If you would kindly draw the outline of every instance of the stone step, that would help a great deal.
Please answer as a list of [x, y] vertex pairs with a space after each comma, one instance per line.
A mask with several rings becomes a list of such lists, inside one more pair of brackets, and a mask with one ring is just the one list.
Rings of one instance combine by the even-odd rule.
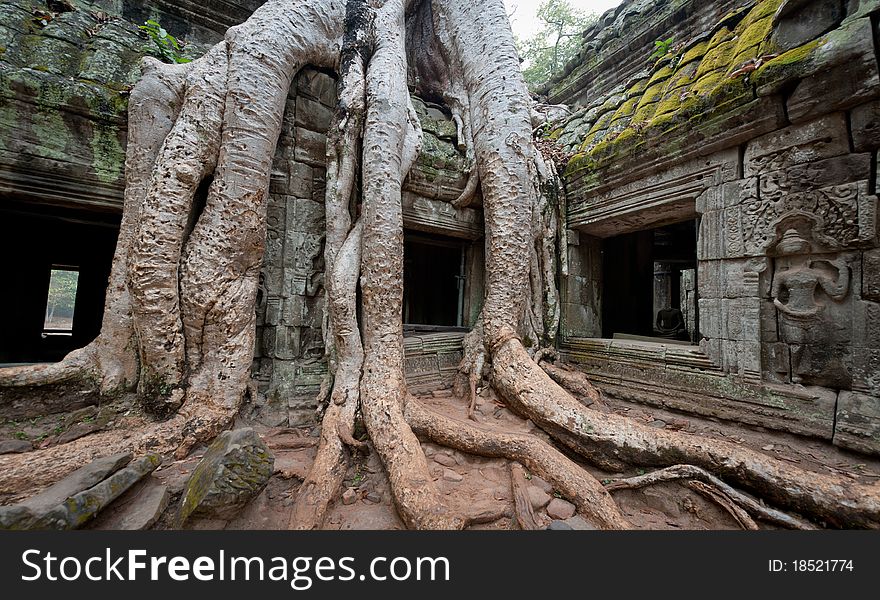
[[168, 487], [155, 477], [151, 476], [146, 478], [127, 492], [100, 514], [96, 520], [89, 528], [100, 530], [143, 530], [148, 529], [154, 525], [168, 506], [170, 495]]

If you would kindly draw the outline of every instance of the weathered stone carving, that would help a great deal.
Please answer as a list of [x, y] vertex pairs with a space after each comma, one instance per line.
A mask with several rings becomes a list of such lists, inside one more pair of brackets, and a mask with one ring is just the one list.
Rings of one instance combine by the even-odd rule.
[[791, 382], [817, 383], [845, 387], [851, 377], [843, 361], [847, 351], [836, 334], [835, 328], [845, 327], [846, 320], [835, 319], [828, 307], [834, 303], [840, 304], [849, 296], [851, 275], [849, 267], [841, 256], [835, 255], [815, 256], [812, 244], [803, 231], [792, 226], [787, 228], [775, 246], [776, 262], [771, 291], [774, 306], [778, 314], [779, 331], [782, 341], [788, 345]]

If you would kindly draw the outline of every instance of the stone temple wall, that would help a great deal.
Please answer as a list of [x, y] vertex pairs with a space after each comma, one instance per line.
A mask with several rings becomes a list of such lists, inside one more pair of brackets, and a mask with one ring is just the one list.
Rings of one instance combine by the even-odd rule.
[[[324, 314], [323, 260], [325, 221], [324, 211], [326, 138], [336, 101], [335, 75], [306, 67], [296, 78], [290, 91], [270, 185], [267, 243], [257, 310], [257, 346], [255, 352], [254, 376], [262, 393], [257, 413], [265, 422], [299, 424], [314, 420], [317, 394], [327, 369], [322, 329]], [[474, 241], [482, 237], [481, 211], [471, 208], [456, 210], [448, 203], [459, 195], [466, 185], [463, 156], [456, 146], [456, 128], [450, 117], [416, 98], [414, 102], [424, 130], [424, 149], [403, 188], [404, 225], [407, 230], [438, 234]], [[430, 390], [448, 385], [461, 357], [462, 333], [450, 332], [407, 337], [405, 367], [407, 379], [413, 389]], [[481, 299], [481, 289], [471, 291]]]
[[[44, 0], [10, 0], [0, 5], [0, 210], [102, 223], [103, 227], [117, 226], [123, 200], [128, 91], [140, 76], [140, 59], [155, 52], [152, 42], [137, 29], [147, 19], [156, 19], [173, 35], [187, 43], [183, 54], [193, 59], [222, 38], [227, 28], [244, 21], [262, 0], [72, 0], [75, 10], [53, 13]], [[315, 397], [326, 369], [321, 328], [323, 317], [323, 280], [325, 136], [335, 104], [336, 82], [334, 74], [307, 67], [296, 78], [289, 96], [271, 178], [266, 249], [257, 312], [257, 339], [253, 372], [260, 391], [257, 415], [275, 424], [308, 422], [314, 418]], [[472, 208], [456, 210], [448, 203], [462, 192], [467, 180], [464, 156], [458, 144], [456, 126], [442, 108], [414, 99], [424, 131], [424, 149], [404, 188], [404, 219], [407, 230], [458, 238], [470, 243], [466, 318], [473, 322], [482, 298], [480, 241], [483, 229], [479, 197]], [[461, 355], [461, 332], [418, 335], [407, 340], [406, 374], [416, 388], [426, 390], [446, 385]], [[36, 231], [20, 232], [25, 238], [41, 235]]]
[[[118, 0], [76, 0], [73, 11], [53, 13], [42, 0], [7, 0], [0, 5], [0, 194], [4, 201], [16, 200], [114, 213], [121, 211], [126, 137], [127, 92], [140, 76], [140, 58], [153, 52], [152, 42], [136, 28], [149, 18], [156, 19], [174, 35], [189, 42], [184, 54], [194, 57], [223, 37], [219, 22], [245, 18], [256, 3], [252, 0], [201, 3]], [[34, 12], [51, 13], [46, 22]]]
[[[709, 27], [677, 31], [675, 48], [645, 71], [633, 73], [612, 89], [587, 87], [564, 97], [576, 100], [574, 113], [546, 133], [573, 154], [566, 173], [570, 195], [568, 211], [570, 274], [567, 300], [562, 347], [612, 394], [664, 406], [828, 439], [845, 448], [880, 453], [880, 252], [876, 188], [880, 124], [880, 74], [877, 57], [879, 1], [761, 0], [741, 3]], [[595, 256], [605, 237], [699, 218], [696, 285], [700, 345], [687, 347], [596, 338], [602, 292], [586, 293], [582, 281], [602, 289]], [[665, 2], [657, 2], [639, 13], [640, 22], [666, 22]], [[556, 88], [569, 89], [584, 81], [578, 69]], [[728, 2], [678, 2], [700, 11], [708, 4], [728, 9]], [[683, 25], [704, 25], [682, 7]], [[617, 13], [648, 3], [629, 1]]]

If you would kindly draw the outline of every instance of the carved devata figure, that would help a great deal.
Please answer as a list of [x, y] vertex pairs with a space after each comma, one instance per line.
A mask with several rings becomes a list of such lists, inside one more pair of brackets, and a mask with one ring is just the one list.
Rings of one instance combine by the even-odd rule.
[[[786, 230], [776, 247], [776, 252], [779, 257], [771, 291], [774, 304], [778, 311], [780, 332], [783, 340], [789, 344], [791, 364], [791, 378], [794, 383], [801, 383], [804, 374], [812, 372], [808, 349], [811, 344], [821, 344], [829, 342], [827, 329], [823, 327], [823, 313], [826, 307], [826, 296], [837, 303], [843, 301], [849, 292], [850, 271], [844, 260], [837, 258], [814, 258], [810, 256], [812, 245], [794, 227]], [[837, 274], [832, 274], [819, 263], [828, 264]]]

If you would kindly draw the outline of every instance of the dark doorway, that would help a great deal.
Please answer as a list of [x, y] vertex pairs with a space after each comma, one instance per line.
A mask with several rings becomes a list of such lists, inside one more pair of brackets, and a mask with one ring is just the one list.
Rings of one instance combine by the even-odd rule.
[[422, 234], [407, 234], [405, 238], [404, 265], [404, 309], [403, 319], [408, 329], [424, 329], [457, 328], [462, 326], [465, 254], [466, 246], [463, 241], [452, 238]]
[[603, 338], [633, 336], [691, 341], [697, 338], [695, 279], [696, 273], [696, 222], [689, 221], [609, 238], [603, 240], [603, 317], [602, 322]]
[[118, 232], [118, 215], [44, 207], [6, 202], [0, 212], [0, 251], [4, 257], [4, 275], [0, 300], [0, 363], [38, 362], [57, 361], [69, 352], [88, 344], [100, 331], [105, 294]]

